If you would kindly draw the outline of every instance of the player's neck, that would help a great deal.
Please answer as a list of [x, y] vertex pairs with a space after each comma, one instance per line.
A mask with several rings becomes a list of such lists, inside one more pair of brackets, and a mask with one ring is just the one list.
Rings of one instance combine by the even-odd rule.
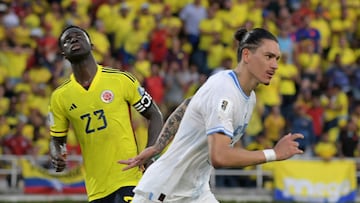
[[234, 71], [237, 77], [239, 83], [241, 87], [241, 88], [246, 95], [249, 96], [256, 86], [256, 84], [254, 85], [252, 80], [251, 79], [252, 77], [250, 73], [244, 69], [240, 69], [238, 68], [234, 70]]
[[94, 62], [87, 63], [89, 64], [84, 63], [80, 65], [73, 66], [73, 70], [74, 76], [76, 80], [79, 84], [85, 88], [88, 88], [91, 84], [92, 81], [96, 74], [97, 70], [97, 65], [94, 60]]

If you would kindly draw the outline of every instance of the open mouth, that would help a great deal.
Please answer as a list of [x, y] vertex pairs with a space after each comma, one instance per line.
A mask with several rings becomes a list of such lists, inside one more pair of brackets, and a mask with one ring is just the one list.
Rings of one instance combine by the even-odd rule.
[[275, 73], [273, 72], [268, 71], [267, 73], [266, 71], [267, 77], [272, 78]]
[[82, 47], [78, 44], [73, 44], [70, 48], [71, 52], [72, 51], [78, 50]]

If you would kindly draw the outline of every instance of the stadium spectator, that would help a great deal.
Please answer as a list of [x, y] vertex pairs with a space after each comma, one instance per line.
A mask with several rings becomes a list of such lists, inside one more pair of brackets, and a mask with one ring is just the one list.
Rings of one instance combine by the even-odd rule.
[[[314, 49], [315, 54], [316, 53], [321, 53], [320, 50], [321, 52], [320, 42], [321, 38], [319, 30], [310, 26], [311, 18], [310, 16], [301, 16], [301, 18], [299, 22], [300, 23], [299, 25], [294, 28], [296, 28], [292, 35], [293, 40], [301, 47], [302, 42], [308, 43], [306, 42], [310, 41]], [[296, 52], [300, 50], [295, 50], [295, 54]]]
[[[165, 77], [164, 75], [165, 83], [165, 91], [164, 102], [170, 112], [171, 112], [183, 101], [184, 97], [184, 85], [181, 78], [182, 74], [182, 68], [177, 61], [170, 61], [168, 68], [165, 72]], [[164, 116], [167, 117], [167, 115]]]
[[131, 29], [132, 28], [132, 24], [134, 17], [131, 10], [134, 10], [134, 8], [131, 8], [127, 2], [123, 2], [120, 6], [119, 11], [119, 15], [116, 15], [112, 18], [114, 18], [113, 25], [115, 28], [114, 39], [114, 43], [111, 52], [112, 52], [112, 56], [116, 58], [120, 57], [119, 53], [118, 52], [124, 45], [126, 36]]
[[252, 115], [245, 132], [246, 136], [243, 136], [242, 144], [243, 142], [244, 146], [246, 146], [251, 143], [255, 141], [257, 135], [260, 135], [265, 136], [264, 131], [264, 110], [265, 110], [263, 102], [260, 98], [259, 100], [259, 94], [257, 94], [256, 106], [254, 108]]
[[92, 26], [90, 26], [90, 22], [85, 22], [81, 24], [84, 29], [87, 29], [90, 36], [94, 45], [93, 48], [93, 53], [96, 61], [97, 61], [101, 64], [105, 64], [106, 58], [111, 55], [111, 45], [109, 40], [106, 34], [104, 25], [103, 21], [97, 20], [95, 21], [94, 21]]
[[51, 36], [59, 36], [63, 28], [66, 24], [64, 14], [66, 11], [64, 10], [59, 2], [60, 1], [51, 1], [49, 7], [49, 9], [46, 9], [45, 12], [43, 22], [44, 25], [43, 26], [44, 29], [48, 29], [51, 33]]
[[160, 15], [156, 15], [158, 16], [155, 16], [155, 28], [150, 32], [149, 49], [149, 53], [151, 57], [152, 62], [160, 64], [165, 60], [168, 51], [167, 44], [168, 34], [168, 30], [164, 26], [162, 23], [162, 18]]
[[144, 80], [143, 84], [145, 89], [148, 91], [150, 95], [152, 95], [153, 100], [161, 107], [164, 101], [165, 89], [166, 88], [165, 84], [164, 75], [159, 64], [153, 63], [151, 65], [151, 73], [149, 77], [145, 77]]
[[303, 25], [305, 19], [304, 18], [305, 16], [309, 18], [313, 18], [314, 14], [315, 15], [311, 5], [311, 0], [303, 0], [298, 2], [300, 2], [300, 3], [299, 7], [295, 8], [291, 15], [292, 21], [292, 22], [294, 25], [299, 27]]
[[28, 124], [27, 124], [30, 128], [28, 134], [31, 139], [33, 144], [34, 144], [34, 154], [42, 156], [43, 155], [48, 155], [49, 149], [48, 129], [45, 122], [44, 116], [38, 109], [34, 108], [33, 107], [30, 111], [30, 115], [28, 117]]
[[202, 19], [206, 18], [207, 15], [205, 6], [201, 5], [201, 0], [195, 0], [191, 3], [189, 3], [184, 7], [182, 8], [179, 14], [180, 17], [183, 22], [185, 35], [186, 35], [189, 42], [191, 43], [193, 50], [197, 50], [200, 39], [200, 28], [199, 26]]
[[[345, 67], [348, 67], [354, 64], [356, 60], [356, 55], [355, 51], [350, 45], [345, 35], [341, 35], [338, 40], [336, 44], [335, 41], [329, 50], [327, 58], [328, 62], [333, 63], [331, 62], [335, 62], [335, 60], [339, 60], [340, 64]], [[338, 57], [339, 57], [339, 59], [335, 59]]]
[[297, 87], [299, 87], [301, 80], [298, 67], [294, 64], [289, 62], [287, 53], [283, 52], [281, 58], [279, 62], [278, 74], [280, 77], [279, 92], [281, 96], [281, 103], [280, 107], [281, 113], [284, 116], [285, 120], [290, 120], [292, 116], [293, 110], [292, 108], [298, 94], [297, 90], [298, 91]]
[[260, 84], [257, 88], [257, 93], [259, 96], [259, 98], [262, 102], [264, 106], [263, 118], [264, 117], [266, 117], [271, 110], [272, 107], [275, 106], [280, 106], [281, 104], [280, 84], [281, 79], [279, 74], [275, 74], [272, 79], [270, 84], [268, 85], [264, 85]]
[[310, 20], [310, 27], [312, 27], [318, 29], [321, 37], [320, 42], [322, 57], [325, 58], [327, 57], [331, 42], [331, 30], [329, 22], [329, 16], [328, 12], [322, 3], [320, 3], [316, 6], [315, 11], [315, 15], [313, 16], [315, 17]]
[[[254, 0], [252, 5], [249, 9], [247, 17], [247, 21], [250, 21], [253, 25], [254, 28], [261, 27], [263, 24], [264, 18], [264, 13], [268, 12], [265, 10], [264, 9], [266, 5], [264, 1], [260, 0]], [[277, 33], [273, 33], [276, 35], [277, 35]]]
[[139, 23], [140, 31], [141, 29], [143, 33], [144, 32], [147, 37], [150, 35], [151, 31], [153, 31], [156, 26], [156, 22], [155, 17], [150, 11], [150, 3], [146, 2], [145, 2], [143, 3], [142, 3], [138, 11], [137, 16]]
[[289, 128], [290, 133], [291, 132], [298, 133], [302, 134], [305, 138], [297, 140], [299, 143], [299, 148], [304, 151], [307, 157], [310, 157], [314, 155], [314, 154], [313, 150], [315, 142], [315, 137], [314, 130], [311, 117], [306, 114], [307, 109], [308, 108], [300, 104], [294, 105], [295, 111], [294, 117], [291, 120], [291, 124]]
[[[238, 15], [236, 19], [233, 20], [237, 21], [238, 26], [244, 25], [246, 22], [250, 13], [250, 8], [251, 6], [247, 0], [234, 0], [234, 4], [230, 12], [233, 14], [237, 15], [238, 13], [242, 13], [242, 15]], [[232, 34], [228, 36], [231, 37], [232, 39], [233, 32]]]
[[[284, 27], [289, 30], [290, 33], [293, 33], [292, 32], [295, 27], [292, 23], [291, 18], [291, 12], [286, 0], [281, 0], [277, 1], [274, 1], [278, 3], [279, 7], [278, 14], [275, 9], [275, 13], [277, 14], [276, 23], [279, 28], [282, 29], [282, 27]], [[273, 0], [272, 2], [274, 2]]]
[[[26, 117], [22, 116], [24, 117], [19, 118], [19, 120], [14, 128], [14, 129], [10, 134], [5, 137], [2, 138], [2, 146], [3, 154], [6, 155], [14, 155], [18, 156], [27, 155], [33, 155], [34, 151], [33, 144], [31, 140], [23, 134], [24, 125], [25, 126], [27, 121]], [[15, 186], [18, 187], [19, 183], [22, 178], [22, 174], [17, 174], [16, 177], [17, 177]], [[7, 183], [10, 188], [11, 184], [11, 174], [7, 175], [6, 176]]]
[[285, 118], [281, 113], [280, 106], [272, 106], [270, 111], [268, 115], [264, 118], [264, 134], [266, 139], [274, 146], [281, 137], [285, 131], [286, 129], [286, 122]]
[[[216, 13], [218, 9], [218, 4], [212, 4], [207, 10], [207, 16], [199, 21], [199, 27], [200, 33], [199, 44], [198, 49], [194, 50], [192, 57], [192, 62], [197, 65], [200, 69], [199, 68], [200, 73], [209, 74], [211, 73], [212, 69], [216, 68], [219, 65], [212, 61], [215, 55], [215, 60], [221, 57], [221, 50], [223, 47], [221, 41], [221, 33], [223, 26], [222, 20], [216, 17]], [[213, 64], [208, 64], [210, 62]], [[216, 51], [216, 53], [212, 53]], [[219, 55], [220, 52], [220, 57]]]
[[134, 63], [132, 67], [134, 75], [138, 78], [139, 82], [142, 83], [144, 79], [145, 78], [149, 77], [151, 74], [151, 62], [148, 56], [148, 52], [144, 49], [140, 49], [136, 54], [137, 54], [135, 58]]
[[[11, 130], [10, 126], [11, 127], [8, 122], [7, 119], [8, 119], [6, 115], [4, 114], [0, 114], [0, 144], [3, 137], [8, 135], [11, 131]], [[0, 148], [0, 152], [2, 152], [2, 148]]]
[[6, 91], [4, 85], [0, 85], [0, 115], [5, 115], [5, 114], [9, 108], [10, 104], [10, 100], [9, 98], [5, 96]]
[[124, 44], [119, 53], [121, 55], [120, 59], [123, 66], [127, 67], [135, 63], [136, 54], [142, 49], [146, 49], [147, 51], [149, 39], [146, 32], [140, 28], [140, 22], [138, 18], [134, 18], [132, 22], [132, 26], [131, 29], [127, 34], [124, 40]]
[[191, 74], [193, 79], [196, 78], [191, 84], [188, 88], [184, 96], [184, 98], [188, 98], [194, 95], [195, 93], [207, 79], [208, 77], [209, 76], [205, 74], [201, 74], [197, 72], [196, 73], [197, 68], [196, 65], [192, 64], [191, 63], [190, 68]]
[[[215, 13], [216, 17], [217, 18], [221, 20], [223, 25], [223, 28], [220, 35], [221, 37], [221, 41], [224, 46], [230, 46], [232, 45], [234, 40], [233, 37], [233, 30], [235, 30], [239, 27], [241, 27], [244, 20], [247, 16], [247, 12], [249, 12], [245, 9], [243, 10], [239, 9], [241, 10], [236, 9], [237, 5], [237, 3], [233, 0], [223, 0], [225, 1], [220, 1], [220, 9]], [[242, 13], [242, 15], [238, 15], [238, 13]], [[238, 16], [234, 19], [233, 16]], [[244, 2], [243, 5], [245, 5]]]
[[33, 144], [31, 140], [25, 135], [23, 133], [24, 126], [25, 126], [27, 121], [25, 117], [21, 117], [22, 120], [17, 123], [13, 132], [9, 135], [5, 137], [4, 136], [3, 147], [3, 154], [18, 155], [18, 156], [23, 155], [31, 155], [33, 152]]
[[354, 157], [359, 156], [360, 145], [359, 140], [359, 133], [358, 135], [359, 130], [357, 126], [356, 121], [352, 118], [350, 118], [344, 127], [340, 129], [339, 136], [337, 140], [339, 156], [342, 157]]
[[170, 45], [171, 47], [171, 43], [170, 41], [174, 38], [179, 38], [181, 30], [183, 26], [183, 22], [182, 21], [179, 17], [178, 15], [173, 15], [172, 11], [172, 7], [169, 5], [165, 5], [164, 9], [162, 14], [161, 23], [167, 31], [167, 37], [168, 35], [167, 43], [168, 49]]
[[325, 73], [324, 71], [324, 76], [329, 82], [338, 84], [339, 85], [341, 90], [345, 92], [350, 92], [351, 85], [350, 82], [350, 71], [351, 73], [350, 67], [345, 65], [341, 63], [341, 55], [339, 54], [337, 54], [334, 59], [333, 63], [329, 66], [327, 71]]
[[351, 112], [350, 115], [351, 118], [354, 119], [355, 124], [356, 122], [357, 127], [359, 130], [358, 134], [359, 133], [360, 135], [360, 101], [356, 100], [358, 101], [353, 102], [353, 106], [349, 111]]
[[352, 68], [352, 71], [350, 77], [351, 92], [353, 96], [355, 101], [360, 101], [360, 57], [358, 56], [355, 63]]
[[316, 143], [320, 140], [323, 133], [324, 133], [323, 128], [324, 130], [324, 108], [321, 103], [321, 98], [322, 94], [321, 91], [317, 90], [313, 90], [311, 93], [311, 100], [310, 105], [307, 109], [307, 115], [308, 115], [312, 118], [312, 122], [315, 136], [315, 141]]
[[330, 140], [329, 135], [327, 132], [324, 132], [320, 137], [319, 141], [314, 145], [314, 155], [319, 157], [325, 161], [330, 161], [337, 156], [338, 152], [338, 150], [336, 144], [332, 141]]
[[322, 79], [321, 60], [321, 54], [317, 52], [316, 53], [315, 46], [311, 40], [302, 40], [298, 45], [298, 50], [296, 55], [294, 59], [295, 59], [295, 63], [296, 65], [299, 69], [301, 79], [308, 79], [311, 83], [311, 88], [313, 89], [317, 89], [319, 84]]
[[[172, 38], [171, 39], [171, 44], [169, 48], [168, 49], [166, 59], [162, 65], [162, 69], [166, 69], [169, 67], [170, 63], [175, 62], [181, 67], [184, 67], [189, 66], [189, 53], [186, 49], [186, 48], [188, 44], [184, 44], [182, 40], [176, 37]], [[196, 71], [199, 72], [199, 68], [198, 67]]]
[[[113, 45], [115, 40], [115, 34], [116, 30], [115, 29], [119, 27], [114, 26], [114, 19], [116, 19], [119, 14], [118, 12], [120, 7], [120, 3], [116, 0], [107, 0], [106, 2], [99, 5], [95, 12], [96, 19], [102, 21], [104, 24], [104, 29], [110, 44], [111, 45]], [[59, 36], [60, 34], [60, 33], [56, 35], [54, 36]], [[114, 50], [113, 46], [112, 48], [111, 46], [111, 50]]]
[[[335, 130], [339, 127], [344, 127], [344, 123], [345, 124], [348, 117], [349, 102], [349, 98], [347, 97], [346, 93], [342, 91], [340, 85], [335, 82], [337, 81], [333, 82], [329, 82], [328, 86], [329, 85], [321, 99], [322, 100], [322, 104], [325, 108], [324, 115], [324, 130], [327, 131], [331, 130], [331, 129]], [[336, 138], [336, 135], [332, 136]]]
[[291, 32], [289, 27], [282, 25], [279, 28], [279, 35], [277, 36], [279, 41], [280, 51], [281, 49], [282, 54], [286, 55], [286, 59], [287, 59], [286, 63], [289, 64], [294, 64], [294, 50], [296, 45], [294, 41], [291, 38], [290, 32]]
[[215, 33], [213, 36], [211, 45], [210, 46], [207, 50], [207, 53], [206, 62], [208, 70], [204, 73], [206, 74], [210, 74], [217, 68], [222, 64], [222, 61], [224, 57], [224, 53], [225, 48], [223, 44], [221, 42], [221, 38], [220, 33]]

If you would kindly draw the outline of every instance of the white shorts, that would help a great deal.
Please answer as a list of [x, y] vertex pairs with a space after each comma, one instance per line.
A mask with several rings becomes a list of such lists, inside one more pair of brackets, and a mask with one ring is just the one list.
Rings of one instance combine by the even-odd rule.
[[219, 201], [217, 201], [215, 197], [211, 191], [206, 191], [208, 192], [204, 192], [202, 195], [195, 199], [192, 197], [171, 196], [164, 198], [166, 199], [162, 202], [158, 200], [150, 200], [144, 196], [136, 193], [133, 198], [132, 203], [206, 203], [219, 203]]

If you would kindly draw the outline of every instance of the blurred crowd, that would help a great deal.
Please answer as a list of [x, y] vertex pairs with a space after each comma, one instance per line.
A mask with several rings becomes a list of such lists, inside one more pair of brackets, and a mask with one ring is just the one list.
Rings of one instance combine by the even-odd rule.
[[[269, 86], [260, 85], [257, 91], [257, 105], [243, 141], [244, 146], [249, 149], [262, 149], [272, 147], [280, 137], [289, 132], [304, 133], [305, 139], [300, 141], [300, 147], [305, 150], [305, 156], [322, 158], [328, 160], [334, 157], [359, 157], [360, 112], [360, 1], [356, 0], [0, 0], [0, 127], [1, 153], [19, 155], [46, 155], [48, 151], [49, 134], [46, 122], [49, 94], [70, 76], [71, 70], [69, 62], [64, 59], [58, 47], [58, 38], [63, 28], [69, 25], [77, 25], [88, 31], [94, 45], [94, 55], [99, 64], [116, 68], [133, 73], [139, 80], [159, 105], [165, 117], [185, 98], [190, 96], [213, 74], [221, 70], [234, 68], [237, 64], [236, 53], [236, 44], [232, 34], [240, 27], [252, 28], [259, 27], [266, 28], [277, 36], [282, 54], [277, 72]], [[137, 134], [146, 134], [146, 124], [142, 118], [134, 113], [134, 129]], [[81, 153], [74, 134], [70, 132], [68, 138], [68, 149], [71, 154]]]

